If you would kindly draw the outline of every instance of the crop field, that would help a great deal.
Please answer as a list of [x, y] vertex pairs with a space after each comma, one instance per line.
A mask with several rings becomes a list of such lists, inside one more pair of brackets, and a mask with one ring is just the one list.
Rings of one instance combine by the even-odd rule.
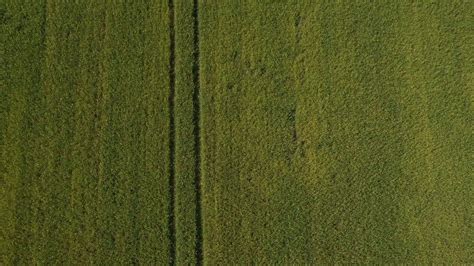
[[474, 0], [397, 1], [341, 0], [182, 0], [99, 1], [87, 0], [0, 0], [1, 46], [0, 101], [0, 265], [318, 265], [351, 264], [465, 265], [474, 264]]

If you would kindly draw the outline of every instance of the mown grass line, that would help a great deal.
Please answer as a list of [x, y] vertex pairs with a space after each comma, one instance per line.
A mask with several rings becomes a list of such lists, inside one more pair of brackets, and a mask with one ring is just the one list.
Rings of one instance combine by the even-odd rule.
[[[16, 256], [16, 262], [24, 263], [26, 258], [29, 263], [34, 263], [38, 261], [39, 252], [38, 243], [40, 233], [38, 223], [40, 212], [40, 207], [39, 194], [41, 189], [39, 184], [44, 168], [42, 161], [45, 151], [42, 141], [42, 136], [45, 130], [41, 124], [44, 118], [45, 107], [42, 101], [43, 97], [42, 93], [45, 76], [45, 70], [43, 69], [46, 64], [46, 58], [48, 27], [48, 22], [50, 15], [47, 1], [42, 1], [42, 16], [40, 32], [41, 45], [40, 58], [42, 59], [37, 61], [38, 73], [37, 79], [32, 89], [30, 101], [32, 108], [29, 114], [28, 125], [29, 129], [26, 134], [29, 139], [26, 144], [30, 152], [25, 150], [25, 159], [35, 164], [25, 168], [25, 177], [26, 181], [23, 186], [31, 186], [29, 198], [31, 206], [27, 211], [31, 220], [29, 228], [25, 228], [23, 223], [18, 228], [16, 234], [24, 235], [25, 231], [31, 233], [25, 235], [28, 239], [28, 245], [24, 247], [22, 242], [16, 244], [23, 249], [28, 250], [29, 256], [23, 258], [21, 254]], [[20, 209], [21, 207], [16, 206], [17, 211], [26, 211]], [[22, 221], [22, 218], [17, 217], [18, 221]]]
[[2, 36], [2, 70], [1, 77], [4, 87], [0, 91], [0, 151], [0, 181], [2, 185], [0, 192], [0, 217], [1, 228], [0, 233], [0, 264], [31, 264], [34, 259], [33, 248], [36, 235], [34, 227], [35, 217], [35, 205], [33, 198], [35, 185], [34, 181], [38, 175], [35, 155], [38, 151], [39, 146], [37, 141], [39, 129], [35, 122], [39, 118], [40, 109], [38, 103], [42, 77], [42, 72], [41, 68], [44, 61], [44, 40], [46, 8], [46, 1], [37, 1], [30, 5], [21, 2], [11, 1], [6, 1], [0, 5], [3, 12], [1, 32]]
[[34, 181], [39, 183], [39, 188], [36, 200], [39, 204], [37, 226], [38, 224], [39, 237], [36, 241], [38, 253], [35, 259], [46, 264], [62, 263], [68, 263], [73, 259], [66, 255], [75, 248], [76, 241], [71, 233], [76, 230], [76, 225], [71, 208], [76, 195], [74, 190], [81, 181], [73, 179], [73, 157], [75, 150], [73, 141], [75, 129], [74, 117], [79, 77], [79, 34], [81, 10], [77, 4], [47, 2], [47, 28], [44, 71], [41, 95], [44, 112], [38, 123], [42, 129], [40, 142], [45, 150], [40, 162], [42, 170], [39, 179]]
[[170, 168], [170, 123], [169, 119], [170, 79], [169, 70], [170, 66], [169, 11], [168, 1], [152, 1], [145, 6], [146, 14], [145, 25], [142, 30], [144, 34], [143, 58], [144, 68], [143, 109], [145, 113], [146, 128], [144, 130], [144, 142], [143, 149], [145, 153], [144, 161], [146, 178], [140, 184], [140, 240], [139, 244], [140, 256], [139, 262], [146, 264], [169, 264], [172, 256], [169, 222], [170, 201], [171, 196], [169, 188]]
[[103, 98], [102, 86], [98, 85], [102, 82], [103, 75], [101, 56], [103, 52], [102, 44], [104, 37], [104, 25], [105, 21], [104, 10], [104, 5], [90, 3], [77, 9], [81, 10], [82, 19], [77, 28], [79, 36], [78, 41], [79, 47], [77, 51], [79, 55], [78, 63], [79, 67], [78, 81], [74, 89], [74, 135], [71, 140], [73, 148], [72, 159], [72, 169], [70, 214], [70, 246], [68, 255], [69, 259], [68, 264], [83, 263], [92, 264], [97, 263], [97, 256], [90, 256], [90, 250], [97, 250], [100, 242], [95, 236], [97, 227], [98, 211], [97, 188], [101, 182], [101, 174], [98, 170], [103, 149], [101, 138], [103, 138], [101, 122], [103, 113], [101, 109]]
[[176, 77], [175, 60], [175, 52], [176, 48], [175, 39], [175, 19], [174, 4], [173, 0], [168, 0], [169, 36], [169, 53], [170, 51], [169, 60], [169, 96], [168, 100], [169, 114], [169, 161], [170, 165], [169, 176], [169, 197], [170, 195], [169, 204], [169, 223], [170, 251], [170, 264], [175, 266], [176, 258], [176, 237], [175, 202], [176, 188], [175, 165], [175, 144], [176, 140], [175, 117], [175, 81]]
[[194, 106], [193, 115], [194, 124], [195, 148], [194, 147], [195, 154], [195, 174], [196, 207], [195, 212], [196, 210], [196, 261], [197, 265], [203, 265], [203, 239], [202, 218], [201, 181], [201, 122], [200, 115], [201, 117], [200, 94], [200, 55], [199, 32], [199, 0], [194, 0], [193, 9], [193, 18], [194, 22], [193, 29], [194, 34], [193, 37], [194, 50], [193, 57], [193, 81], [194, 85], [193, 102], [193, 108]]
[[176, 52], [175, 56], [176, 80], [175, 110], [176, 126], [176, 159], [175, 163], [176, 171], [175, 209], [176, 229], [176, 264], [181, 265], [193, 265], [197, 264], [196, 248], [197, 248], [196, 223], [197, 220], [196, 213], [197, 204], [196, 199], [196, 173], [195, 169], [196, 153], [195, 120], [194, 112], [195, 100], [194, 101], [195, 88], [193, 71], [195, 46], [193, 42], [194, 38], [194, 20], [193, 16], [194, 8], [194, 1], [176, 1], [174, 10], [175, 16], [175, 30]]

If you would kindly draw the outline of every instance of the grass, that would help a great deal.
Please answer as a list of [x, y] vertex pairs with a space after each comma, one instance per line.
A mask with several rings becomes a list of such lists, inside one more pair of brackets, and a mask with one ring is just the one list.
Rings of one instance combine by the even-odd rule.
[[474, 191], [472, 153], [474, 46], [473, 22], [474, 8], [472, 1], [293, 1], [217, 1], [205, 0], [183, 1], [21, 1], [5, 0], [0, 2], [2, 79], [0, 93], [0, 264], [93, 264], [210, 265], [285, 264], [473, 264], [474, 258]]
[[4, 9], [4, 20], [7, 74], [6, 110], [1, 118], [8, 120], [2, 134], [3, 158], [6, 168], [2, 176], [6, 201], [4, 209], [8, 216], [2, 245], [8, 246], [3, 257], [5, 264], [126, 264], [138, 262], [148, 264], [164, 264], [171, 260], [171, 249], [169, 219], [170, 193], [168, 184], [170, 171], [169, 142], [169, 26], [167, 2], [152, 2], [145, 4], [118, 3], [113, 5], [91, 1], [76, 4], [56, 1], [38, 2], [34, 6], [26, 2], [10, 1]]

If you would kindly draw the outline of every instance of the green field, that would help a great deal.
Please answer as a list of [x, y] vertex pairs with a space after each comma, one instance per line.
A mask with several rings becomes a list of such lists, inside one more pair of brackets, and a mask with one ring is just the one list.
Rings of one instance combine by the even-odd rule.
[[399, 1], [379, 0], [277, 0], [148, 0], [132, 1], [0, 0], [1, 41], [0, 124], [0, 265], [256, 265], [417, 264], [474, 264], [474, 2], [470, 0]]

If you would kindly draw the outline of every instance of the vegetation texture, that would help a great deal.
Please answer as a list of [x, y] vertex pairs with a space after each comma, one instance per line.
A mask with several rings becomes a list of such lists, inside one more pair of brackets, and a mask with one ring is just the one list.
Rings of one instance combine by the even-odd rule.
[[0, 265], [202, 265], [413, 264], [474, 264], [474, 134], [474, 2], [469, 0], [401, 1], [200, 0], [99, 1], [19, 0], [0, 0], [1, 47], [0, 96]]

